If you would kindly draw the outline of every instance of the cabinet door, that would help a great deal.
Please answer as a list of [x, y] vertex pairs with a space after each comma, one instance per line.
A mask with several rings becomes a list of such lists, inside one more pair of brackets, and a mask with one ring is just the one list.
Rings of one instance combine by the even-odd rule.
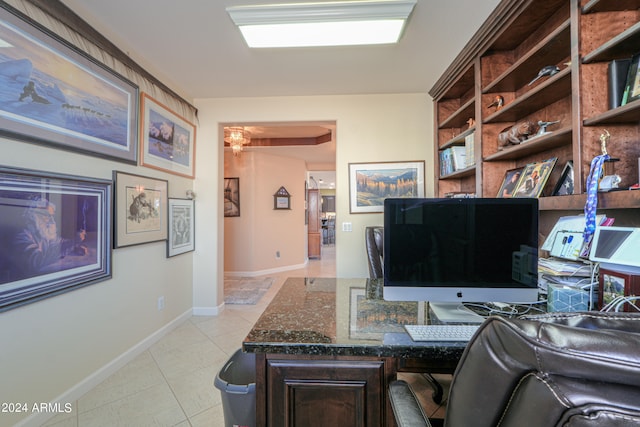
[[314, 360], [267, 360], [268, 395], [266, 399], [268, 426], [305, 427], [346, 426], [359, 427], [384, 426], [386, 401], [384, 394], [386, 382], [384, 373], [385, 369], [385, 362], [380, 360], [368, 361]]

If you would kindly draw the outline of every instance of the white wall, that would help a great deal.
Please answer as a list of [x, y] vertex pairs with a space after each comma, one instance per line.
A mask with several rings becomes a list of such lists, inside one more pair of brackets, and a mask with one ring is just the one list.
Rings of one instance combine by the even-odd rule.
[[[199, 111], [200, 130], [197, 165], [218, 165], [218, 172], [208, 168], [202, 175], [200, 166], [195, 186], [199, 201], [201, 195], [212, 203], [207, 209], [208, 217], [206, 224], [196, 220], [199, 240], [209, 242], [205, 252], [196, 255], [194, 262], [194, 305], [214, 313], [219, 307], [222, 296], [220, 288], [214, 290], [213, 275], [221, 283], [224, 253], [221, 247], [216, 252], [213, 244], [223, 232], [221, 197], [223, 176], [221, 139], [219, 127], [220, 123], [252, 122], [315, 121], [320, 120], [337, 121], [336, 179], [337, 219], [336, 255], [338, 277], [365, 277], [368, 273], [364, 247], [364, 226], [382, 224], [382, 214], [350, 214], [348, 164], [352, 162], [368, 162], [425, 160], [426, 196], [433, 196], [433, 124], [432, 103], [427, 94], [392, 94], [384, 95], [285, 97], [205, 99], [196, 99], [195, 104]], [[352, 232], [341, 232], [343, 222], [352, 222]], [[212, 271], [213, 262], [219, 271]], [[214, 206], [212, 201], [218, 198], [218, 204]]]
[[[102, 368], [110, 364], [122, 364], [140, 350], [139, 345], [175, 320], [191, 313], [192, 303], [192, 253], [166, 258], [165, 241], [136, 246], [116, 249], [112, 253], [112, 279], [8, 311], [0, 313], [0, 370], [2, 377], [0, 384], [0, 402], [22, 402], [33, 403], [54, 401], [71, 402], [85, 391], [101, 381]], [[154, 170], [18, 141], [0, 139], [1, 165], [106, 179], [111, 179], [113, 169], [169, 180], [169, 196], [184, 197], [186, 190], [192, 187], [193, 181]], [[0, 425], [12, 425], [23, 416], [3, 413], [0, 417]], [[165, 296], [165, 308], [160, 312], [157, 308], [158, 296]]]

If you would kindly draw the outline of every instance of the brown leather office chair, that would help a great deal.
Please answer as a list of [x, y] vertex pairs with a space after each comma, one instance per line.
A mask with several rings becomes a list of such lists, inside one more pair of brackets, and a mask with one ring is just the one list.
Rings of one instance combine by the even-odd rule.
[[366, 247], [368, 263], [370, 278], [375, 279], [383, 279], [383, 236], [384, 228], [381, 226], [367, 226], [365, 229], [365, 247]]
[[[640, 313], [618, 313], [586, 312], [582, 313], [560, 313], [517, 319], [493, 317], [484, 322], [465, 350], [453, 377], [443, 425], [452, 427], [485, 426], [517, 427], [564, 426], [582, 427], [595, 426], [640, 426]], [[394, 413], [399, 427], [430, 426], [406, 381], [394, 381], [390, 386], [389, 393]]]

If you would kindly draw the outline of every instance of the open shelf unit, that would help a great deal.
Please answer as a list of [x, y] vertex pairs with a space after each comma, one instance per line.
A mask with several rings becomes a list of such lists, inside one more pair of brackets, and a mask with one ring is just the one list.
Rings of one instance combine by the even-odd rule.
[[[640, 51], [640, 0], [503, 0], [428, 93], [434, 98], [435, 132], [435, 159], [439, 161], [441, 151], [452, 145], [464, 144], [465, 134], [474, 133], [474, 166], [442, 177], [436, 167], [436, 195], [442, 197], [451, 192], [474, 192], [477, 196], [496, 197], [507, 171], [552, 158], [558, 159], [540, 198], [541, 213], [557, 214], [583, 209], [586, 200], [585, 185], [592, 159], [601, 153], [600, 136], [606, 129], [611, 135], [607, 148], [610, 155], [621, 160], [607, 166], [622, 178], [620, 186], [626, 188], [639, 181], [638, 160], [640, 156], [640, 99], [611, 110], [608, 100], [608, 67], [611, 60], [630, 58]], [[558, 122], [548, 126], [547, 133], [534, 136], [518, 144], [499, 146], [498, 135], [515, 125], [526, 122]], [[640, 209], [640, 191], [626, 190], [599, 194], [599, 209], [617, 210]], [[553, 197], [552, 192], [565, 164], [571, 160], [574, 164], [574, 195]], [[557, 72], [534, 80], [540, 70], [547, 66], [557, 66]], [[505, 101], [501, 107], [490, 106], [498, 96]], [[640, 226], [640, 214], [638, 218], [635, 225]]]

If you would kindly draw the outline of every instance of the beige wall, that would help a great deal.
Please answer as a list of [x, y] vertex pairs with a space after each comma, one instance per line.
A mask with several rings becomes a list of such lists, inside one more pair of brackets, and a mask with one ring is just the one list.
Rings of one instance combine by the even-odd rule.
[[[239, 156], [234, 156], [227, 150], [224, 155], [224, 177], [239, 177], [240, 191], [240, 217], [224, 217], [224, 274], [249, 276], [269, 273], [273, 271], [303, 266], [306, 260], [307, 248], [304, 197], [304, 183], [306, 175], [306, 166], [303, 160], [272, 155], [259, 151], [245, 151]], [[283, 185], [291, 195], [290, 202], [291, 210], [275, 210], [273, 194]]]
[[[364, 247], [364, 226], [382, 224], [382, 214], [350, 214], [349, 209], [349, 189], [348, 164], [352, 162], [368, 162], [425, 160], [426, 196], [433, 196], [433, 151], [432, 104], [427, 94], [392, 94], [380, 95], [200, 99], [194, 101], [199, 110], [200, 125], [199, 142], [206, 145], [205, 149], [198, 149], [198, 165], [222, 163], [223, 153], [219, 124], [241, 122], [333, 121], [337, 123], [336, 183], [337, 223], [336, 249], [338, 277], [365, 277], [368, 273]], [[198, 175], [195, 185], [197, 194], [208, 201], [203, 208], [208, 213], [206, 223], [196, 219], [199, 240], [210, 242], [224, 232], [224, 222], [221, 218], [222, 210], [218, 196], [222, 190], [224, 170], [221, 164], [217, 174], [212, 168]], [[194, 306], [215, 312], [222, 298], [220, 287], [214, 289], [212, 274], [221, 282], [223, 271], [212, 272], [211, 264], [224, 266], [224, 247], [217, 251], [208, 246], [206, 253], [202, 252], [194, 257]], [[352, 223], [352, 232], [342, 232], [342, 223]], [[218, 213], [218, 220], [212, 215]]]
[[[26, 402], [30, 404], [51, 401], [70, 402], [103, 380], [107, 375], [145, 349], [154, 338], [154, 334], [165, 329], [178, 319], [190, 315], [193, 303], [192, 253], [167, 258], [165, 241], [112, 250], [112, 279], [0, 313], [0, 364], [2, 375], [0, 383], [0, 402]], [[38, 145], [0, 138], [1, 165], [111, 180], [113, 169], [168, 180], [170, 197], [185, 197], [186, 190], [192, 188], [193, 181], [154, 170]], [[26, 415], [1, 413], [0, 425], [12, 425]], [[161, 312], [157, 308], [158, 296], [165, 296], [165, 308]]]

